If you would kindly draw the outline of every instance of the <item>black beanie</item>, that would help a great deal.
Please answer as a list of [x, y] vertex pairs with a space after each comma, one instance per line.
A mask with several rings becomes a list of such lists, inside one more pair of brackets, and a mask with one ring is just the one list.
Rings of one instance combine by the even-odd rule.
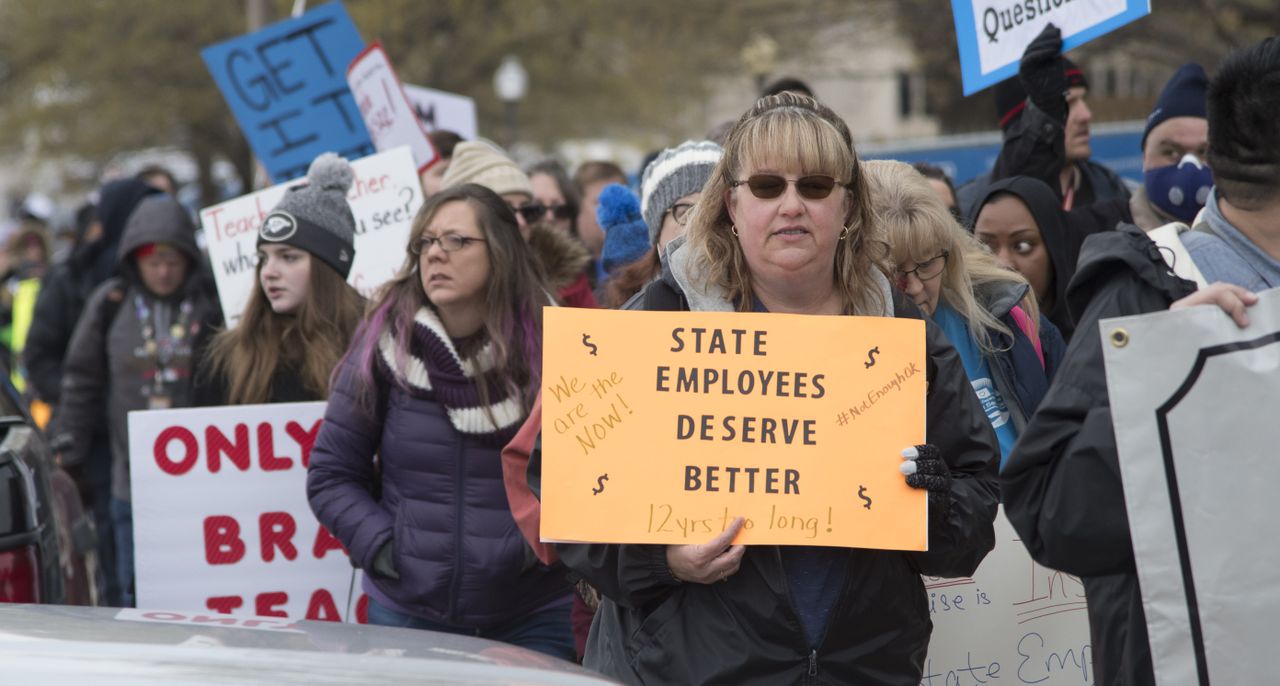
[[285, 244], [304, 250], [331, 267], [345, 279], [349, 275], [354, 257], [355, 221], [346, 197], [354, 179], [354, 173], [347, 161], [333, 153], [323, 153], [311, 163], [306, 183], [290, 189], [276, 206], [265, 218], [259, 230], [258, 246], [264, 243]]
[[1166, 120], [1177, 117], [1186, 117], [1207, 118], [1207, 100], [1208, 78], [1203, 68], [1195, 63], [1189, 63], [1180, 67], [1166, 84], [1147, 120], [1141, 141], [1140, 149], [1145, 149], [1145, 143], [1151, 131]]

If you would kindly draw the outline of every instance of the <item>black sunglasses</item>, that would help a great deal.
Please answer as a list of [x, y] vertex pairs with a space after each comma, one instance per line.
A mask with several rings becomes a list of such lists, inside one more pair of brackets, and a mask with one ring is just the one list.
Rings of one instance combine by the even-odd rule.
[[744, 180], [733, 181], [731, 185], [735, 187], [746, 185], [754, 196], [761, 199], [774, 199], [779, 197], [783, 194], [790, 183], [794, 183], [797, 191], [803, 198], [813, 200], [820, 200], [828, 197], [837, 184], [837, 180], [829, 176], [823, 175], [813, 175], [801, 177], [794, 181], [778, 175], [768, 174], [755, 174]]
[[531, 224], [541, 219], [549, 213], [556, 219], [572, 219], [574, 210], [567, 204], [561, 204], [549, 206], [537, 201], [533, 201], [522, 205], [514, 210], [523, 217], [526, 223]]

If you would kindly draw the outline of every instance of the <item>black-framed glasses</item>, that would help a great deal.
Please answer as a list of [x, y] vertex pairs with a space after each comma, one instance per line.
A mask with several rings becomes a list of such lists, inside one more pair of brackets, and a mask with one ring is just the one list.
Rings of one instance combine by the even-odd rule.
[[686, 226], [695, 203], [677, 203], [667, 210], [671, 215], [677, 224], [681, 226]]
[[486, 242], [487, 239], [463, 236], [451, 233], [439, 237], [428, 235], [423, 236], [409, 246], [410, 252], [415, 255], [421, 255], [429, 251], [432, 246], [438, 244], [444, 252], [453, 252], [463, 249], [474, 242]]
[[900, 268], [895, 268], [894, 273], [900, 283], [905, 283], [908, 277], [913, 274], [922, 282], [938, 277], [943, 271], [950, 252], [945, 250], [938, 255], [925, 261], [916, 263], [916, 267], [909, 270], [904, 270]]
[[774, 199], [780, 197], [785, 191], [789, 184], [794, 183], [797, 191], [804, 199], [819, 200], [827, 198], [838, 184], [837, 180], [832, 177], [824, 175], [811, 175], [792, 180], [778, 175], [770, 174], [755, 174], [744, 180], [734, 180], [731, 185], [735, 187], [746, 185], [754, 196], [761, 199]]
[[531, 224], [550, 214], [553, 219], [567, 220], [572, 218], [574, 213], [573, 208], [566, 204], [549, 205], [536, 201], [531, 201], [513, 209], [524, 219], [527, 224]]

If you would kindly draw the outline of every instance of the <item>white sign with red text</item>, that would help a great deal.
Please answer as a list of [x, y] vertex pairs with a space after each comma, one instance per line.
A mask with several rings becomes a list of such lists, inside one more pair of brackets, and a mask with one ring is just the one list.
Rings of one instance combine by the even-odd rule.
[[[424, 201], [416, 166], [408, 147], [401, 147], [356, 160], [350, 163], [356, 178], [347, 197], [355, 219], [355, 256], [347, 282], [367, 297], [396, 273], [404, 263], [412, 219]], [[288, 188], [304, 183], [304, 178], [286, 184], [278, 185], [206, 208], [199, 213], [224, 315], [229, 329], [237, 324], [254, 288], [258, 288], [256, 273], [258, 230], [265, 217], [280, 202]]]
[[388, 57], [379, 42], [374, 42], [352, 61], [347, 71], [347, 82], [376, 149], [380, 151], [406, 145], [410, 147], [419, 173], [436, 161], [437, 154], [427, 136], [424, 128], [416, 114]]
[[170, 410], [138, 411], [128, 413], [137, 606], [142, 609], [338, 621], [364, 616], [366, 601], [359, 592], [358, 577], [340, 543], [319, 524], [311, 512], [305, 492], [306, 468], [322, 423], [325, 402], [316, 402]]

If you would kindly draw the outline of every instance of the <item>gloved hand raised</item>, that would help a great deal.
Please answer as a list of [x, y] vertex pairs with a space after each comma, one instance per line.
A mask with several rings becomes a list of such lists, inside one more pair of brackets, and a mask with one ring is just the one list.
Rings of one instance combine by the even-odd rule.
[[900, 470], [905, 476], [909, 487], [927, 490], [931, 508], [935, 510], [944, 517], [951, 504], [952, 479], [949, 467], [942, 458], [937, 448], [931, 444], [921, 444], [901, 451], [904, 461], [900, 466]]
[[1065, 125], [1067, 118], [1066, 92], [1067, 83], [1062, 55], [1062, 38], [1060, 29], [1050, 22], [1026, 48], [1020, 62], [1019, 77], [1022, 85], [1034, 105], [1055, 121]]

